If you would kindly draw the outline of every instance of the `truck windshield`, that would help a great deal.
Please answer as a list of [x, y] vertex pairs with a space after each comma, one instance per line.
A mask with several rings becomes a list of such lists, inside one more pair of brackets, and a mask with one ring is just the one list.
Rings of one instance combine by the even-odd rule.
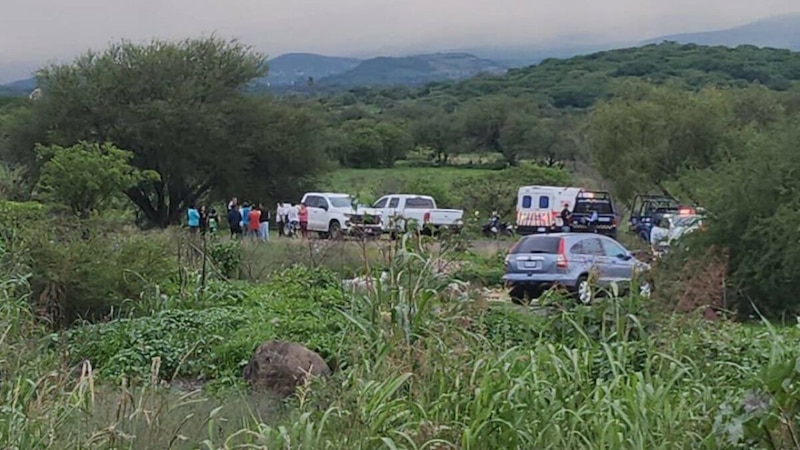
[[345, 208], [352, 207], [353, 201], [352, 197], [329, 197], [329, 200], [332, 206], [336, 208]]
[[405, 207], [412, 209], [432, 209], [435, 207], [432, 199], [423, 197], [410, 197], [406, 199]]
[[577, 201], [573, 210], [573, 213], [583, 214], [584, 213], [591, 213], [595, 211], [599, 214], [614, 214], [613, 208], [611, 202], [604, 200], [586, 200], [582, 199]]

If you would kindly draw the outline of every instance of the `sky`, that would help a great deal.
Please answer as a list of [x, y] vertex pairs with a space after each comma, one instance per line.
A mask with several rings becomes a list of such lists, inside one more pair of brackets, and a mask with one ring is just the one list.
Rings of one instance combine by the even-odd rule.
[[67, 61], [91, 48], [101, 49], [111, 42], [121, 39], [144, 41], [154, 38], [173, 39], [214, 34], [224, 37], [236, 37], [271, 57], [287, 52], [302, 51], [345, 56], [393, 55], [467, 47], [557, 43], [563, 36], [580, 35], [583, 39], [611, 42], [636, 41], [667, 34], [715, 29], [739, 25], [761, 17], [800, 11], [798, 0], [386, 0], [2, 0], [0, 7], [0, 79], [24, 75], [13, 71], [28, 71], [44, 62]]

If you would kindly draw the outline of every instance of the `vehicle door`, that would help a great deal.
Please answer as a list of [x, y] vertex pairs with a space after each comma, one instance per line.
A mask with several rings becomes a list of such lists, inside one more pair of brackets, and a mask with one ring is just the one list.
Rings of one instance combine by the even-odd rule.
[[391, 226], [397, 229], [404, 229], [406, 220], [404, 205], [401, 205], [401, 197], [393, 196], [388, 199], [386, 207], [387, 214], [390, 221]]
[[327, 231], [327, 209], [329, 206], [327, 201], [323, 196], [309, 195], [306, 199], [306, 204], [308, 212], [308, 229], [312, 231]]
[[585, 255], [591, 255], [592, 264], [588, 268], [589, 271], [597, 276], [596, 282], [601, 285], [606, 285], [610, 282], [611, 274], [611, 267], [609, 258], [606, 255], [599, 237], [593, 236], [580, 240], [581, 248]]
[[621, 286], [626, 285], [633, 277], [634, 266], [636, 261], [631, 255], [629, 251], [612, 239], [604, 239], [600, 239], [603, 249], [603, 254], [606, 261], [610, 281], [616, 282]]
[[389, 228], [390, 220], [389, 213], [387, 208], [387, 204], [389, 199], [388, 197], [383, 197], [373, 204], [372, 208], [380, 211], [381, 217], [381, 225], [384, 230]]

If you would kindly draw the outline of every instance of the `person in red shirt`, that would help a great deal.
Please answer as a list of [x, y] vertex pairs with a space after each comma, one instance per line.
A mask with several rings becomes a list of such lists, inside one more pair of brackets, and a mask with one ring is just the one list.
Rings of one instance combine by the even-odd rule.
[[253, 207], [249, 213], [248, 231], [248, 235], [254, 238], [258, 237], [258, 232], [260, 224], [260, 219], [261, 211], [257, 207]]
[[307, 207], [305, 203], [301, 203], [299, 210], [299, 215], [298, 213], [299, 219], [300, 227], [303, 238], [307, 238], [308, 232], [308, 211]]

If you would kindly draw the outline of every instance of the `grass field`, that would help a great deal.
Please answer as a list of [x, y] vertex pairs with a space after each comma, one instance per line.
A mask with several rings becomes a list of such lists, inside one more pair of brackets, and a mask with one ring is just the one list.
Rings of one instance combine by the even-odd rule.
[[322, 186], [332, 191], [351, 193], [356, 195], [365, 202], [371, 202], [387, 193], [396, 193], [405, 188], [416, 185], [424, 189], [432, 189], [436, 191], [445, 190], [456, 180], [472, 177], [478, 177], [496, 172], [488, 169], [469, 169], [454, 167], [445, 167], [439, 168], [431, 167], [421, 168], [399, 167], [388, 169], [339, 169], [331, 174], [323, 181]]

